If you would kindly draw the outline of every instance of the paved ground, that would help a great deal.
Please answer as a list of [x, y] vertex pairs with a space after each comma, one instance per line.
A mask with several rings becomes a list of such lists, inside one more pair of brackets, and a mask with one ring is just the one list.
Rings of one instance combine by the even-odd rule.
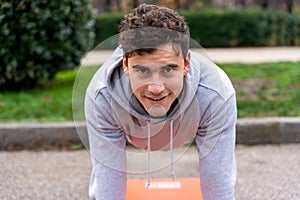
[[[242, 63], [259, 63], [266, 62], [289, 61], [300, 61], [300, 47], [259, 47], [255, 48], [217, 48], [197, 49], [193, 49], [191, 50], [199, 52], [203, 52], [213, 61], [219, 63], [239, 62]], [[92, 65], [103, 64], [111, 55], [113, 51], [91, 51], [82, 61], [82, 65]]]
[[[50, 151], [30, 152], [26, 151], [16, 152], [0, 152], [0, 161], [2, 165], [0, 169], [0, 200], [21, 200], [38, 199], [42, 200], [65, 199], [79, 200], [87, 199], [87, 193], [89, 177], [91, 167], [88, 152], [84, 150], [79, 151]], [[236, 189], [236, 200], [268, 200], [272, 199], [281, 200], [296, 200], [300, 199], [300, 144], [289, 144], [287, 145], [272, 145], [246, 146], [238, 145], [236, 151], [238, 166], [238, 177]], [[192, 176], [198, 176], [196, 154], [195, 149], [190, 149], [180, 160], [176, 162], [175, 169], [177, 177]], [[168, 176], [170, 171], [168, 169], [153, 174], [154, 177], [159, 176]], [[145, 177], [144, 174], [139, 176]]]

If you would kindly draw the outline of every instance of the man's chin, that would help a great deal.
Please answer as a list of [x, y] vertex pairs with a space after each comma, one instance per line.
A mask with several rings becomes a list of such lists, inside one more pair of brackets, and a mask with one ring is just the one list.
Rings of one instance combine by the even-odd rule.
[[149, 109], [148, 113], [151, 117], [155, 118], [159, 118], [163, 117], [167, 114], [168, 110], [164, 107], [160, 105], [154, 105]]

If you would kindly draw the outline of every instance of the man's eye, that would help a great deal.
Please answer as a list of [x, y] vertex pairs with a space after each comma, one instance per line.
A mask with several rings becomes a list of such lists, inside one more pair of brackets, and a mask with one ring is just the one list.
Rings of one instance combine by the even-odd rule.
[[174, 69], [170, 67], [166, 67], [163, 69], [163, 73], [171, 73], [175, 70]]
[[139, 69], [137, 70], [139, 74], [143, 74], [143, 75], [148, 73], [148, 70], [146, 69]]

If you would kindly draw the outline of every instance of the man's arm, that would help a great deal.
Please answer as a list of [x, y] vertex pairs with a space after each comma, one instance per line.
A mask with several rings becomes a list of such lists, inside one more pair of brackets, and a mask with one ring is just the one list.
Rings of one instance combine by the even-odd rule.
[[213, 98], [207, 111], [204, 118], [204, 121], [201, 126], [196, 137], [196, 141], [199, 152], [199, 160], [201, 189], [204, 200], [234, 200], [234, 190], [236, 178], [235, 142], [235, 133], [236, 117], [237, 115], [235, 94], [232, 94], [227, 100], [223, 100], [217, 97]]
[[93, 158], [92, 159], [92, 167], [93, 165], [92, 171], [89, 188], [89, 198], [92, 200], [116, 200], [125, 199], [126, 193], [126, 172], [115, 170], [103, 164], [97, 160]]
[[94, 95], [87, 93], [85, 107], [86, 119], [89, 137], [89, 142], [92, 165], [92, 172], [90, 181], [89, 192], [90, 199], [103, 200], [116, 200], [125, 199], [126, 193], [126, 182], [127, 178], [126, 169], [126, 161], [125, 150], [126, 142], [124, 134], [120, 127], [116, 123], [113, 118], [108, 99], [105, 99], [105, 95], [97, 94], [97, 97], [93, 97]]

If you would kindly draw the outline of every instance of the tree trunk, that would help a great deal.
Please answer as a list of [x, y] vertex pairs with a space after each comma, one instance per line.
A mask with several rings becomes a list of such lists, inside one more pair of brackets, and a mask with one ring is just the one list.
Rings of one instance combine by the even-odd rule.
[[134, 8], [138, 7], [139, 3], [139, 1], [137, 0], [132, 0], [132, 8]]
[[242, 7], [246, 7], [246, 5], [245, 0], [236, 0], [236, 6], [240, 6], [239, 5]]
[[181, 0], [174, 0], [175, 5], [176, 9], [180, 9], [181, 8], [180, 1]]
[[94, 7], [97, 11], [99, 13], [101, 13], [109, 11], [109, 7], [112, 6], [109, 4], [111, 4], [110, 0], [95, 0], [93, 1]]
[[194, 4], [195, 4], [197, 0], [186, 0], [182, 8], [185, 10], [191, 9]]
[[286, 0], [286, 4], [287, 12], [292, 13], [293, 7], [293, 0]]
[[116, 7], [118, 12], [122, 11], [122, 9], [121, 2], [122, 4], [121, 0], [115, 0]]
[[[254, 0], [255, 4], [260, 6], [261, 8], [265, 9], [269, 8], [270, 4], [269, 6], [269, 0]], [[279, 0], [275, 0], [277, 1]]]

